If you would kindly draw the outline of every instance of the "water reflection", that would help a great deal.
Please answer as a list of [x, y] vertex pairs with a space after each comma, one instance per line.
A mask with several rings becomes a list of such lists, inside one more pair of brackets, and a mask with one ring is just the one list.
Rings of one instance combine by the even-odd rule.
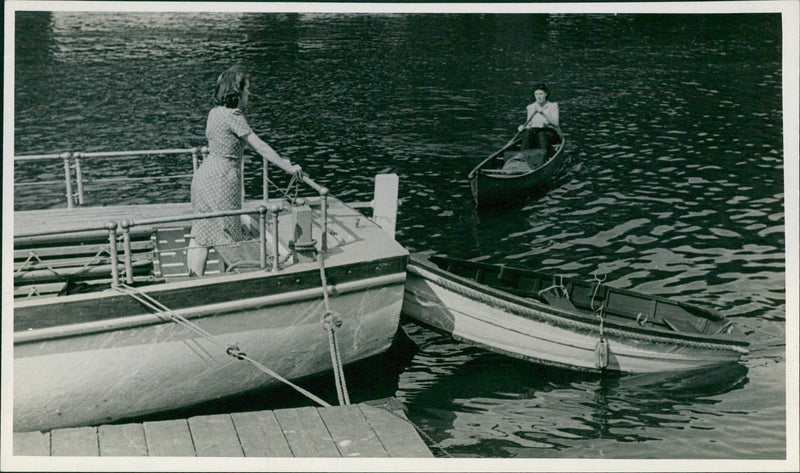
[[[552, 456], [547, 451], [566, 450], [591, 439], [606, 439], [615, 442], [627, 442], [663, 439], [670, 436], [669, 430], [681, 430], [704, 424], [697, 416], [719, 402], [718, 397], [746, 386], [748, 369], [742, 364], [729, 364], [707, 369], [682, 372], [608, 377], [551, 368], [496, 355], [476, 348], [464, 347], [443, 349], [433, 337], [428, 339], [412, 366], [401, 375], [404, 400], [410, 407], [408, 416], [437, 441], [435, 446], [454, 456]], [[415, 332], [415, 338], [425, 336]]]

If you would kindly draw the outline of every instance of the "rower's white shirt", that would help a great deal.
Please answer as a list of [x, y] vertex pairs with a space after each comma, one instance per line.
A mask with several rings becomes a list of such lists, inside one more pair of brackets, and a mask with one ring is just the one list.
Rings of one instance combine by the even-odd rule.
[[558, 103], [554, 102], [547, 102], [542, 108], [542, 113], [537, 113], [531, 120], [531, 117], [534, 113], [533, 108], [536, 103], [529, 104], [527, 107], [527, 123], [526, 128], [540, 128], [549, 125], [559, 126], [559, 110]]

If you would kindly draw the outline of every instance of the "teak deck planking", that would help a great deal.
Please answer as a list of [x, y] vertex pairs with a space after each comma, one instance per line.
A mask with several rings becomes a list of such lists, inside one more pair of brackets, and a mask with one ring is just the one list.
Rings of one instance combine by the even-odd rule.
[[398, 408], [398, 401], [390, 399], [374, 402], [321, 408], [311, 407], [200, 416], [182, 419], [59, 429], [49, 432], [23, 432], [12, 435], [14, 456], [66, 456], [235, 457], [359, 457], [369, 458], [390, 457], [433, 457], [431, 452], [407, 419]]

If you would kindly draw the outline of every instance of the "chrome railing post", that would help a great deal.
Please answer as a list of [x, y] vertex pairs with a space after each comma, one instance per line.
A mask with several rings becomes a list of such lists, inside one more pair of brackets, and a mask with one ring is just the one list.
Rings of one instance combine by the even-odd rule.
[[280, 209], [280, 205], [274, 204], [270, 207], [270, 211], [272, 215], [273, 231], [273, 260], [272, 271], [276, 273], [279, 269], [279, 242], [278, 219], [278, 214]]
[[191, 149], [192, 160], [193, 166], [193, 172], [196, 172], [198, 167], [198, 156], [199, 148], [195, 147]]
[[71, 153], [65, 152], [59, 156], [64, 160], [65, 176], [66, 190], [67, 208], [69, 209], [73, 208], [73, 195], [71, 175], [71, 168], [70, 163]]
[[124, 261], [126, 277], [126, 284], [133, 284], [132, 250], [131, 246], [130, 229], [131, 223], [124, 219], [121, 224], [123, 235]]
[[106, 229], [108, 230], [108, 234], [110, 249], [112, 279], [112, 287], [116, 287], [119, 286], [118, 261], [118, 257], [116, 235], [117, 224], [114, 222], [110, 222], [106, 224]]
[[267, 209], [265, 206], [261, 206], [258, 208], [259, 216], [259, 228], [260, 234], [259, 238], [260, 248], [260, 265], [262, 270], [266, 270], [267, 260], [267, 247], [266, 230], [267, 232], [266, 217]]
[[328, 207], [328, 194], [329, 192], [327, 188], [323, 187], [320, 189], [321, 209], [322, 222], [321, 226], [322, 230], [321, 239], [321, 252], [326, 254], [327, 250], [327, 225], [328, 217], [327, 219]]
[[245, 171], [244, 163], [245, 159], [243, 155], [240, 160], [240, 175], [241, 197], [241, 202], [242, 206], [244, 206], [245, 198], [245, 188], [244, 169]]
[[84, 193], [82, 176], [81, 159], [82, 155], [79, 151], [73, 154], [75, 164], [76, 178], [78, 197], [78, 204], [83, 206], [84, 202]]
[[269, 162], [266, 156], [262, 156], [262, 161], [265, 162], [261, 165], [262, 169], [261, 171], [262, 189], [261, 193], [264, 197], [264, 202], [269, 201]]

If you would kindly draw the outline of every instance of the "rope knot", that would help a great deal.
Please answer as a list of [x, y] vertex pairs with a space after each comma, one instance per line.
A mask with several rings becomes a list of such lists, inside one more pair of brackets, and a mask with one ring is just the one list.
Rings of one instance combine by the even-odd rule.
[[332, 311], [329, 311], [324, 313], [322, 317], [322, 321], [323, 327], [327, 330], [333, 331], [341, 327], [343, 322], [339, 315]]
[[246, 354], [240, 350], [238, 344], [234, 344], [227, 347], [226, 352], [229, 355], [240, 360], [244, 360], [246, 356]]

